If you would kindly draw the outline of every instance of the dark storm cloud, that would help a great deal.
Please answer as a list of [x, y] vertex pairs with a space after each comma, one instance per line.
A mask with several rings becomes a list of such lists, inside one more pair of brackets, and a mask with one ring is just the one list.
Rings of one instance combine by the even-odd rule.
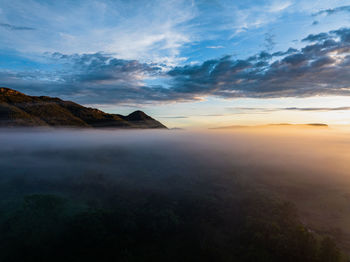
[[12, 31], [25, 31], [36, 30], [35, 28], [23, 26], [17, 26], [6, 23], [0, 23], [0, 27], [2, 27]]
[[[144, 103], [199, 100], [207, 96], [213, 96], [227, 98], [249, 97], [254, 98], [295, 97], [305, 97], [317, 95], [350, 95], [350, 74], [350, 28], [343, 28], [326, 33], [312, 34], [302, 40], [308, 44], [299, 50], [293, 48], [283, 51], [271, 53], [264, 51], [245, 59], [234, 59], [231, 55], [206, 61], [198, 65], [188, 65], [176, 67], [166, 71], [156, 64], [144, 63], [134, 60], [117, 59], [110, 55], [100, 53], [67, 55], [57, 53], [50, 55], [50, 59], [56, 64], [60, 64], [63, 69], [55, 72], [41, 71], [16, 73], [10, 72], [0, 72], [2, 84], [13, 88], [17, 88], [39, 94], [54, 95], [84, 103], [104, 104], [113, 103]], [[159, 80], [156, 85], [149, 81], [144, 81], [151, 78]]]
[[350, 12], [350, 5], [346, 5], [348, 6], [342, 6], [334, 8], [322, 10], [318, 12], [313, 14], [315, 16], [323, 14], [330, 15], [331, 15], [341, 12]]

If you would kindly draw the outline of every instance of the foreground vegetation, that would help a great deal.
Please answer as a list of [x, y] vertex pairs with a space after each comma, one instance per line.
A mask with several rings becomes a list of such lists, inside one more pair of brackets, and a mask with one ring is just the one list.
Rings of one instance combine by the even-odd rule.
[[[27, 194], [23, 196], [16, 195], [1, 201], [0, 238], [0, 261], [6, 262], [15, 261], [195, 261], [292, 261], [328, 262], [345, 261], [345, 257], [330, 238], [318, 236], [311, 232], [299, 222], [296, 211], [292, 205], [271, 199], [229, 180], [221, 178], [214, 183], [210, 178], [201, 177], [196, 180], [188, 180], [180, 177], [178, 186], [153, 181], [152, 185], [135, 190], [123, 184], [107, 185], [100, 182], [104, 179], [96, 176], [96, 180], [82, 181], [61, 187], [61, 192], [42, 192]], [[8, 185], [2, 185], [3, 193], [8, 189]]]

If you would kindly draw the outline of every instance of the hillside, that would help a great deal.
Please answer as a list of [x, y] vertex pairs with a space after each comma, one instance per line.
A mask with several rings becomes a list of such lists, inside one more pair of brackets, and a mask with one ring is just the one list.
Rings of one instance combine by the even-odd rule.
[[141, 111], [136, 111], [126, 116], [115, 114], [109, 114], [97, 109], [85, 107], [73, 102], [45, 96], [29, 96], [12, 89], [2, 87], [0, 90], [0, 127], [27, 126], [40, 126], [73, 127], [103, 127], [126, 128], [166, 128], [165, 126], [148, 115]]

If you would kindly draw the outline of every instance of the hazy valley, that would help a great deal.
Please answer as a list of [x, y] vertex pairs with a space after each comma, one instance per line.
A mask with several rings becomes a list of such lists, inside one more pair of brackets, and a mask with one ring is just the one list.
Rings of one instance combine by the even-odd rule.
[[[314, 242], [328, 236], [347, 254], [350, 247], [350, 210], [347, 204], [350, 193], [348, 138], [347, 134], [337, 130], [312, 129], [307, 132], [278, 130], [274, 128], [269, 131], [257, 129], [249, 131], [209, 131], [195, 132], [185, 131], [59, 130], [55, 131], [30, 129], [1, 130], [0, 136], [1, 194], [1, 207], [6, 215], [1, 217], [3, 238], [0, 243], [11, 251], [13, 247], [21, 249], [18, 259], [26, 253], [27, 259], [36, 259], [37, 247], [34, 240], [47, 241], [45, 257], [55, 261], [51, 254], [61, 240], [70, 245], [64, 248], [69, 261], [78, 256], [93, 260], [99, 257], [103, 260], [112, 257], [113, 244], [118, 250], [114, 257], [126, 261], [130, 259], [156, 261], [171, 256], [174, 260], [185, 259], [193, 262], [196, 256], [209, 261], [214, 257], [222, 257], [219, 261], [229, 261], [233, 256], [243, 261], [253, 261], [264, 254], [269, 261], [302, 261], [330, 261], [319, 256], [317, 252], [326, 252], [338, 259], [332, 246], [319, 247]], [[21, 241], [7, 242], [19, 230], [23, 233]], [[33, 220], [18, 221], [20, 214], [31, 216]], [[296, 246], [292, 248], [274, 247], [277, 243]], [[296, 231], [298, 223], [305, 226], [305, 231]], [[293, 207], [285, 206], [284, 201], [291, 203], [297, 208], [295, 214]], [[85, 232], [77, 230], [78, 220]], [[111, 248], [104, 250], [99, 241]], [[74, 243], [65, 237], [78, 239]], [[58, 219], [60, 225], [50, 224]], [[245, 232], [236, 231], [243, 226]], [[248, 246], [252, 246], [250, 252], [246, 252]], [[78, 253], [85, 250], [86, 256]], [[33, 225], [36, 229], [28, 231]]]

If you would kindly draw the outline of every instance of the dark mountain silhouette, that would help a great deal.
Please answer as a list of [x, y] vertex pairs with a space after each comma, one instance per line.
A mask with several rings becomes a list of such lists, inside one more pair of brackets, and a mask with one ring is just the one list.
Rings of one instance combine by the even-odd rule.
[[78, 127], [103, 127], [126, 128], [166, 128], [165, 126], [148, 115], [141, 111], [136, 111], [126, 116], [115, 114], [109, 114], [97, 109], [85, 107], [73, 102], [45, 96], [29, 96], [12, 89], [2, 87], [0, 90], [0, 126], [57, 126]]

